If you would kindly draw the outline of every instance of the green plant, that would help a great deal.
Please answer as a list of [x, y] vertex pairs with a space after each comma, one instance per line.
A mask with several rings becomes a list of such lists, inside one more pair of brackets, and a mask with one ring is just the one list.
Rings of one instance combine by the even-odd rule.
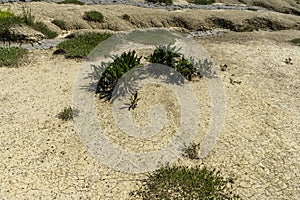
[[89, 33], [85, 34], [76, 36], [75, 37], [65, 41], [61, 42], [57, 47], [57, 52], [61, 52], [65, 53], [66, 57], [69, 58], [84, 58], [101, 42], [105, 40], [111, 36], [111, 34], [105, 33]]
[[300, 45], [300, 38], [296, 38], [291, 40], [289, 41], [295, 44]]
[[199, 167], [191, 168], [183, 166], [176, 167], [165, 167], [160, 169], [156, 171], [151, 174], [148, 174], [146, 179], [142, 180], [142, 185], [139, 190], [130, 193], [132, 197], [146, 200], [175, 199], [198, 199], [200, 200], [229, 199], [231, 200], [240, 198], [239, 196], [232, 193], [234, 192], [231, 187], [233, 182], [232, 180], [228, 180], [222, 177], [220, 172], [214, 169], [210, 170], [205, 167]]
[[127, 72], [131, 69], [139, 65], [140, 65], [140, 61], [142, 57], [137, 56], [135, 51], [133, 50], [134, 51], [125, 52], [120, 55], [122, 56], [114, 56], [114, 58], [113, 62], [108, 65], [102, 75], [98, 82], [96, 90], [97, 91], [95, 92], [100, 94], [100, 98], [103, 98], [107, 100], [111, 100], [111, 96], [114, 88], [120, 78]]
[[104, 21], [104, 17], [103, 14], [97, 11], [88, 11], [84, 13], [83, 19], [89, 21], [99, 22], [103, 22]]
[[68, 30], [67, 26], [65, 21], [56, 19], [52, 20], [51, 23], [55, 24], [57, 26], [61, 29], [64, 30]]
[[188, 158], [193, 159], [199, 159], [199, 154], [198, 156], [199, 152], [200, 144], [198, 143], [193, 143], [185, 149], [185, 154]]
[[17, 47], [5, 48], [0, 47], [0, 66], [13, 66], [18, 64], [24, 57], [28, 52], [26, 49], [21, 48]]
[[147, 56], [147, 60], [152, 63], [157, 63], [169, 66], [169, 67], [173, 68], [186, 78], [186, 79], [191, 80], [197, 74], [197, 70], [191, 62], [184, 58], [184, 56], [179, 53], [179, 50], [176, 50], [176, 47], [172, 47], [170, 45], [166, 46], [158, 46], [154, 51], [148, 58]]
[[9, 33], [9, 29], [14, 25], [23, 23], [22, 22], [22, 19], [18, 16], [17, 16], [8, 9], [4, 11], [0, 10], [0, 36], [1, 38], [8, 34]]
[[130, 101], [130, 105], [128, 109], [130, 112], [130, 109], [134, 109], [133, 110], [136, 108], [137, 104], [137, 102], [141, 99], [139, 98], [138, 97], [138, 92], [136, 91], [131, 97]]
[[32, 15], [31, 10], [32, 9], [29, 9], [23, 5], [22, 7], [22, 11], [21, 18], [23, 22], [24, 23], [29, 26], [33, 26], [35, 22], [35, 17]]
[[123, 14], [122, 17], [122, 19], [127, 20], [131, 19], [130, 18], [130, 15], [127, 14]]
[[146, 1], [154, 3], [164, 3], [168, 5], [174, 4], [173, 3], [173, 1], [171, 0], [146, 0]]
[[78, 0], [65, 0], [61, 2], [58, 2], [58, 4], [73, 4], [80, 5], [84, 5], [84, 3]]
[[214, 1], [216, 0], [188, 0], [188, 2], [196, 4], [205, 5], [211, 4], [216, 2]]
[[57, 37], [58, 34], [56, 32], [52, 31], [42, 22], [35, 22], [32, 26], [32, 28], [44, 34], [46, 37], [51, 39]]
[[59, 112], [57, 116], [58, 116], [58, 118], [64, 121], [67, 121], [73, 119], [73, 117], [77, 115], [78, 114], [78, 110], [74, 109], [71, 107], [65, 107], [65, 108], [60, 111], [62, 112]]

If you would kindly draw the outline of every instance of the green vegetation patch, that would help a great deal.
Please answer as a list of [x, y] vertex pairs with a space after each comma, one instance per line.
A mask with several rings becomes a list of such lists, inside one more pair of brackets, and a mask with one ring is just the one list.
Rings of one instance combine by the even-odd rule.
[[57, 26], [61, 29], [64, 30], [68, 30], [67, 26], [65, 21], [56, 19], [52, 20], [51, 23], [55, 24]]
[[8, 9], [4, 11], [0, 10], [0, 36], [7, 33], [12, 26], [15, 25], [23, 23], [21, 17], [17, 16]]
[[164, 3], [168, 5], [174, 4], [173, 3], [173, 1], [171, 0], [146, 0], [147, 2], [158, 3]]
[[[137, 56], [135, 51], [133, 50], [134, 51], [125, 52], [120, 55], [122, 56], [116, 56], [114, 57], [114, 61], [107, 66], [101, 77], [98, 82], [97, 88], [96, 89], [96, 93], [99, 93], [101, 99], [111, 100], [111, 96], [114, 88], [120, 78], [133, 68], [140, 65], [141, 64], [140, 62], [142, 57]], [[136, 100], [132, 102], [137, 102], [137, 100]]]
[[103, 22], [104, 21], [104, 17], [103, 14], [97, 11], [88, 11], [84, 13], [83, 19], [89, 21], [99, 22]]
[[105, 40], [111, 36], [111, 34], [105, 33], [87, 33], [89, 34], [79, 35], [73, 38], [62, 42], [58, 45], [56, 53], [57, 52], [61, 52], [65, 53], [66, 57], [69, 58], [84, 58], [101, 42]]
[[31, 14], [31, 10], [26, 8], [27, 7], [22, 7], [23, 11], [21, 15], [17, 16], [9, 10], [3, 11], [0, 10], [0, 37], [2, 38], [4, 37], [9, 38], [9, 29], [13, 26], [23, 24], [27, 25], [38, 31], [42, 33], [48, 38], [54, 38], [58, 35], [56, 32], [52, 31], [43, 23], [35, 20], [34, 16]]
[[61, 2], [58, 2], [58, 4], [71, 4], [80, 5], [84, 5], [84, 3], [78, 0], [65, 0]]
[[227, 200], [239, 199], [239, 196], [233, 193], [233, 191], [231, 187], [233, 182], [232, 180], [228, 180], [222, 177], [220, 172], [215, 170], [210, 170], [206, 168], [198, 166], [194, 168], [185, 167], [179, 166], [181, 167], [168, 167], [162, 168], [158, 170], [153, 173], [148, 175], [146, 179], [142, 180], [142, 185], [140, 189], [131, 193], [132, 196], [146, 200], [165, 199], [199, 199], [203, 200], [222, 199], [229, 199]]
[[17, 47], [5, 48], [0, 47], [0, 66], [14, 66], [18, 64], [28, 52], [26, 49], [21, 48]]
[[290, 41], [291, 42], [295, 44], [300, 45], [300, 38], [296, 38]]
[[216, 0], [188, 0], [189, 3], [197, 4], [204, 5], [208, 5], [216, 2], [214, 1]]

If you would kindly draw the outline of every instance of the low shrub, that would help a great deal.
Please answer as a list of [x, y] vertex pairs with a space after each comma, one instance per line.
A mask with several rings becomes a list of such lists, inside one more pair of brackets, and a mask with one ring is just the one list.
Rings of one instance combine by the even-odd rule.
[[195, 4], [206, 5], [210, 4], [215, 3], [215, 0], [188, 0], [188, 2]]
[[220, 171], [210, 170], [204, 167], [199, 167], [191, 168], [183, 166], [177, 167], [165, 167], [158, 170], [152, 173], [153, 174], [148, 174], [146, 179], [142, 180], [142, 185], [139, 190], [129, 193], [132, 197], [146, 200], [173, 199], [199, 199], [203, 200], [220, 199], [226, 199], [230, 200], [239, 199], [239, 195], [233, 193], [232, 185], [233, 181], [229, 179], [228, 180], [222, 177]]
[[137, 57], [135, 50], [127, 52], [123, 52], [120, 56], [116, 56], [114, 57], [114, 61], [107, 66], [101, 77], [98, 82], [96, 90], [96, 93], [99, 93], [101, 99], [111, 100], [111, 96], [114, 88], [120, 78], [127, 72], [133, 68], [140, 65], [140, 62], [142, 57]]
[[191, 62], [184, 58], [184, 56], [180, 54], [176, 49], [175, 47], [171, 48], [168, 44], [168, 46], [161, 46], [157, 47], [151, 55], [147, 58], [149, 62], [153, 63], [157, 63], [169, 66], [169, 67], [173, 68], [184, 76], [187, 80], [192, 80], [193, 77], [197, 75], [197, 70]]
[[174, 4], [173, 3], [173, 1], [171, 0], [146, 0], [147, 2], [158, 3], [164, 3], [168, 5]]
[[65, 0], [61, 2], [58, 2], [58, 4], [71, 4], [80, 5], [84, 5], [84, 2], [82, 2], [78, 0]]
[[111, 34], [105, 33], [90, 33], [82, 35], [75, 36], [75, 37], [65, 41], [61, 42], [57, 47], [57, 52], [63, 52], [67, 58], [84, 58], [101, 42], [105, 40], [111, 36]]
[[99, 22], [103, 22], [104, 21], [104, 17], [103, 14], [97, 11], [88, 11], [84, 13], [83, 19], [89, 21]]
[[21, 48], [17, 47], [5, 48], [0, 47], [0, 66], [14, 66], [18, 64], [24, 57], [28, 52], [26, 49]]
[[54, 24], [57, 26], [61, 29], [64, 30], [68, 30], [67, 26], [65, 22], [66, 21], [55, 19], [50, 22]]

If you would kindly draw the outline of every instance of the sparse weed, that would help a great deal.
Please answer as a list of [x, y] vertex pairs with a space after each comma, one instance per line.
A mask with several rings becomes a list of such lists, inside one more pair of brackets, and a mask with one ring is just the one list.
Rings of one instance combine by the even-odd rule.
[[134, 111], [135, 107], [136, 109], [137, 103], [140, 99], [139, 97], [138, 99], [138, 92], [136, 91], [132, 96], [130, 100], [130, 105], [128, 109], [130, 111], [132, 108]]
[[185, 149], [185, 154], [188, 158], [193, 159], [199, 159], [199, 155], [197, 154], [199, 154], [200, 144], [198, 143], [193, 143]]
[[65, 107], [60, 113], [59, 111], [58, 118], [64, 121], [72, 120], [74, 116], [75, 117], [78, 113], [78, 110], [74, 109], [71, 107]]
[[124, 16], [123, 14], [121, 18], [128, 21], [130, 19], [130, 15], [126, 14], [124, 14]]

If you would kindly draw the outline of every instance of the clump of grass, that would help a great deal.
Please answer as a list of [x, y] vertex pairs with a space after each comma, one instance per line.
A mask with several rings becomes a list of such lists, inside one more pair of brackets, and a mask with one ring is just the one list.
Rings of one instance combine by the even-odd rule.
[[104, 21], [104, 17], [103, 14], [97, 11], [88, 11], [84, 13], [83, 19], [89, 21], [98, 22], [102, 22]]
[[121, 18], [125, 20], [129, 20], [130, 19], [130, 15], [126, 14], [123, 14]]
[[290, 42], [296, 44], [296, 45], [300, 45], [300, 38], [296, 38], [291, 40], [290, 41]]
[[193, 159], [199, 159], [199, 154], [200, 144], [198, 143], [192, 143], [190, 146], [185, 149], [185, 154], [188, 158]]
[[78, 110], [74, 109], [71, 107], [65, 107], [65, 108], [60, 111], [62, 112], [59, 112], [57, 117], [62, 120], [65, 121], [72, 120], [74, 116], [75, 117], [78, 113]]
[[151, 174], [147, 175], [146, 179], [142, 180], [142, 185], [140, 189], [129, 194], [135, 198], [148, 200], [169, 199], [199, 199], [203, 200], [216, 199], [227, 199], [229, 200], [240, 199], [240, 197], [232, 192], [234, 192], [231, 187], [233, 182], [232, 180], [228, 180], [222, 177], [220, 172], [214, 169], [210, 170], [204, 167], [199, 167], [191, 168], [183, 166], [177, 167], [168, 167], [162, 168], [158, 170]]
[[101, 42], [105, 40], [111, 36], [111, 34], [105, 33], [89, 33], [85, 34], [76, 36], [75, 37], [65, 41], [61, 42], [57, 47], [57, 52], [63, 52], [67, 58], [84, 58]]
[[51, 39], [57, 37], [58, 34], [55, 32], [50, 30], [44, 23], [40, 22], [35, 22], [32, 26], [32, 28], [44, 34], [46, 37]]
[[61, 29], [64, 30], [68, 30], [67, 26], [65, 21], [56, 19], [52, 20], [51, 23], [55, 24], [57, 26]]
[[24, 57], [28, 52], [26, 49], [21, 48], [17, 47], [5, 48], [0, 47], [0, 66], [14, 66], [18, 64]]
[[0, 36], [3, 35], [8, 34], [10, 28], [14, 25], [20, 24], [22, 23], [22, 19], [18, 16], [17, 16], [13, 13], [12, 13], [10, 9], [8, 9], [4, 11], [0, 10]]
[[206, 5], [210, 4], [215, 3], [215, 0], [188, 0], [188, 2], [195, 4]]
[[174, 4], [173, 3], [173, 1], [171, 0], [146, 0], [147, 2], [158, 3], [164, 3], [168, 5]]
[[58, 4], [71, 4], [80, 5], [84, 5], [84, 3], [78, 0], [65, 0], [61, 2], [58, 2]]

